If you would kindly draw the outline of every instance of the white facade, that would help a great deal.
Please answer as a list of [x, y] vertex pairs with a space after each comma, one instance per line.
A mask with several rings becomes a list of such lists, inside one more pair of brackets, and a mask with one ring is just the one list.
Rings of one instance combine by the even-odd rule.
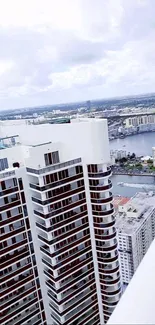
[[119, 159], [117, 160], [124, 158], [128, 157], [127, 156], [127, 154], [126, 150], [121, 149], [117, 149], [115, 150], [110, 150], [110, 154], [111, 160], [115, 159]]
[[148, 249], [155, 236], [155, 197], [153, 194], [139, 193], [128, 202], [128, 203], [124, 205], [119, 207], [119, 212], [116, 218], [116, 225], [119, 245], [120, 259], [121, 270], [121, 274], [123, 285], [128, 285], [132, 277], [144, 256]]
[[131, 324], [133, 325], [137, 324], [142, 325], [146, 325], [155, 324], [155, 311], [154, 313], [155, 308], [154, 304], [155, 300], [155, 257], [154, 259], [155, 253], [155, 239], [151, 245], [139, 266], [131, 281], [126, 290], [122, 296], [120, 300], [108, 322], [108, 325], [114, 325], [118, 324], [123, 325], [127, 325]]
[[[113, 198], [111, 192], [112, 184], [109, 179], [111, 171], [107, 164], [110, 159], [106, 120], [86, 120], [64, 125], [28, 126], [17, 131], [22, 142], [30, 143], [26, 146], [20, 145], [0, 151], [1, 158], [8, 157], [9, 168], [15, 163], [19, 168], [15, 170], [22, 173], [22, 177], [34, 247], [44, 305], [47, 324], [58, 324], [70, 325], [74, 322], [79, 325], [95, 325], [106, 323], [120, 298], [121, 290], [114, 212], [112, 202]], [[7, 131], [12, 134], [13, 129]]]
[[130, 117], [125, 120], [125, 127], [128, 128], [132, 127], [132, 126], [134, 127], [142, 125], [155, 124], [155, 115], [148, 115], [143, 116], [140, 116]]

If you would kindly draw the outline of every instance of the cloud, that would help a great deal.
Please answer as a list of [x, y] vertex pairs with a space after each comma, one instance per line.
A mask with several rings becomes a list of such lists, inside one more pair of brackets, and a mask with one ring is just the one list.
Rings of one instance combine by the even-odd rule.
[[0, 57], [0, 108], [10, 108], [69, 101], [86, 100], [90, 98], [118, 96], [143, 92], [155, 91], [155, 61], [154, 54], [155, 20], [154, 16], [155, 4], [154, 0], [96, 0], [56, 0], [13, 0], [0, 0], [0, 42], [1, 46]]

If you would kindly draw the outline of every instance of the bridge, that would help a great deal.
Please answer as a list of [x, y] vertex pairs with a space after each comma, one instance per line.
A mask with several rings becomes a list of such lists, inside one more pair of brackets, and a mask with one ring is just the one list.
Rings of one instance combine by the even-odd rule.
[[132, 117], [144, 116], [155, 115], [155, 111], [153, 112], [149, 112], [135, 113], [119, 114], [114, 115], [106, 117], [100, 117], [102, 118], [106, 118], [108, 120], [116, 120], [124, 118], [122, 119], [124, 119]]

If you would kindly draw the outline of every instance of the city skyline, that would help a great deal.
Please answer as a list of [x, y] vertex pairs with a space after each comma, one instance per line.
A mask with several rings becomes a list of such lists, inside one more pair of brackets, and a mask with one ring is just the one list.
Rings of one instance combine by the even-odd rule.
[[121, 0], [109, 1], [85, 1], [77, 0], [73, 2], [69, 0], [63, 1], [23, 1], [15, 0], [12, 4], [11, 0], [0, 1], [1, 6], [0, 21], [0, 40], [1, 44], [0, 63], [0, 109], [28, 107], [32, 106], [88, 100], [95, 98], [106, 98], [154, 92], [154, 75], [155, 68], [153, 55], [154, 51], [154, 18], [153, 14], [154, 2], [150, 0], [125, 1]]

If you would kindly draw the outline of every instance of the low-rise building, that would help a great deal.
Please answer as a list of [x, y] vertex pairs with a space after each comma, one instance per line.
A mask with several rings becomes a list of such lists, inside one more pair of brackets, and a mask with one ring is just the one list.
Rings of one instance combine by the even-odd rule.
[[122, 282], [124, 286], [128, 285], [133, 275], [148, 249], [151, 243], [155, 236], [155, 196], [153, 192], [147, 193], [138, 193], [126, 204], [119, 207], [118, 213], [116, 216], [116, 224], [119, 247], [121, 270]]

